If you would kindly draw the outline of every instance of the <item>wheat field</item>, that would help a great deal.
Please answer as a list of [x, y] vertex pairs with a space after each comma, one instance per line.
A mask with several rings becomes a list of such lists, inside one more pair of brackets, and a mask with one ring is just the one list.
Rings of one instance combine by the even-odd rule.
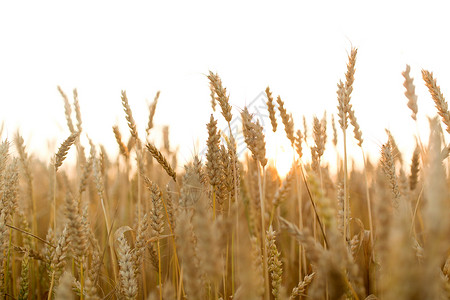
[[[393, 135], [386, 129], [386, 141], [380, 148], [377, 162], [366, 159], [364, 139], [351, 103], [357, 53], [353, 47], [348, 58], [347, 69], [337, 85], [337, 102], [326, 110], [338, 112], [314, 118], [310, 127], [294, 119], [282, 99], [274, 97], [268, 86], [266, 92], [270, 128], [263, 128], [246, 107], [239, 116], [232, 114], [228, 91], [217, 74], [210, 72], [207, 76], [211, 93], [211, 118], [205, 129], [208, 134], [205, 157], [196, 155], [182, 170], [177, 169], [177, 152], [171, 147], [168, 128], [164, 127], [162, 147], [156, 147], [151, 137], [155, 129], [153, 122], [160, 92], [150, 106], [148, 124], [136, 124], [125, 91], [120, 95], [129, 132], [120, 132], [119, 126], [113, 126], [110, 135], [115, 137], [120, 154], [116, 157], [107, 156], [112, 151], [90, 140], [83, 146], [81, 137], [85, 137], [77, 92], [73, 90], [73, 100], [60, 88], [66, 115], [68, 132], [48, 165], [29, 153], [20, 132], [0, 144], [0, 262], [0, 293], [4, 299], [266, 299], [450, 299], [450, 285], [449, 152], [450, 114], [447, 103], [432, 73], [422, 69], [423, 81], [436, 105], [438, 116], [429, 119], [430, 133], [428, 141], [415, 136], [416, 144], [412, 157], [406, 157], [399, 151]], [[286, 137], [294, 151], [293, 166], [282, 178], [266, 157], [265, 129]], [[231, 121], [239, 117], [248, 155], [240, 160], [236, 149], [236, 137], [218, 129], [216, 118], [223, 118], [231, 132]], [[419, 114], [414, 80], [410, 76], [410, 66], [403, 72], [406, 103], [414, 121], [426, 117]], [[360, 148], [364, 163], [360, 168], [350, 166], [347, 149]], [[76, 162], [71, 165], [64, 160], [69, 151], [76, 153]], [[323, 161], [324, 151], [335, 153], [335, 161]], [[139, 136], [137, 128], [146, 126], [146, 137]], [[310, 151], [310, 160], [302, 155]]]

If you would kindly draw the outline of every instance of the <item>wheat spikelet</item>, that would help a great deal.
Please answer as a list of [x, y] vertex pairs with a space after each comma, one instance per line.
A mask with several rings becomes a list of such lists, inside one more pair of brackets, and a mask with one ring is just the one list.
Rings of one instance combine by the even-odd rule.
[[403, 159], [401, 153], [393, 136], [391, 132], [387, 129], [385, 129], [386, 132], [388, 136], [388, 140], [391, 148], [392, 154], [394, 158], [394, 161], [399, 161], [402, 166], [403, 164]]
[[138, 227], [136, 238], [136, 240], [133, 251], [132, 252], [132, 257], [134, 264], [135, 269], [138, 271], [140, 270], [144, 257], [144, 252], [146, 248], [147, 244], [148, 234], [148, 226], [149, 228], [148, 216], [146, 213], [140, 220]]
[[347, 92], [344, 85], [342, 81], [339, 81], [338, 86], [337, 84], [338, 90], [337, 88], [338, 102], [338, 111], [339, 123], [342, 130], [343, 130], [347, 129], [348, 125], [348, 112], [349, 102], [348, 104], [349, 97], [347, 97], [346, 92]]
[[251, 152], [254, 159], [260, 162], [263, 167], [267, 164], [265, 144], [263, 130], [262, 126], [259, 123], [259, 119], [255, 124], [252, 120], [252, 116], [251, 116], [248, 111], [246, 107], [241, 114], [243, 125], [243, 132], [246, 143]]
[[355, 138], [358, 142], [358, 146], [361, 147], [363, 142], [362, 133], [360, 129], [360, 127], [357, 121], [354, 110], [351, 109], [351, 104], [348, 113], [350, 121], [354, 128], [354, 130], [353, 130]]
[[18, 298], [19, 300], [23, 300], [28, 299], [29, 289], [29, 278], [30, 280], [29, 271], [29, 257], [26, 253], [22, 259], [21, 266], [21, 272], [20, 281], [19, 294]]
[[391, 144], [388, 142], [382, 146], [381, 157], [381, 162], [384, 172], [388, 179], [391, 189], [393, 196], [392, 204], [396, 209], [398, 206], [398, 202], [401, 195], [399, 189], [395, 169], [394, 158], [392, 152]]
[[66, 265], [66, 258], [68, 257], [69, 247], [68, 229], [66, 225], [58, 241], [51, 260], [50, 269], [52, 273], [51, 277], [53, 282], [54, 282], [54, 286], [58, 287], [59, 280], [63, 272]]
[[[279, 109], [281, 118], [284, 125], [287, 138], [289, 139], [292, 145], [294, 145], [295, 141], [294, 132], [294, 125], [292, 115], [289, 115], [284, 107], [284, 102], [282, 101], [280, 96], [277, 97], [278, 109]], [[306, 134], [306, 127], [305, 129], [305, 136]]]
[[414, 78], [410, 78], [410, 66], [406, 64], [406, 68], [405, 70], [402, 74], [405, 79], [403, 86], [404, 86], [406, 90], [405, 93], [404, 93], [408, 100], [407, 106], [409, 107], [412, 112], [411, 118], [412, 117], [416, 122], [417, 118], [418, 109], [417, 100], [417, 96], [415, 93], [415, 86], [413, 82]]
[[[31, 184], [33, 179], [31, 170], [29, 162], [29, 158], [25, 147], [23, 138], [17, 130], [16, 135], [14, 140], [15, 142], [17, 151], [19, 155], [20, 162], [26, 176], [28, 185], [28, 193], [30, 197], [32, 194], [32, 186]], [[31, 196], [30, 199], [31, 201]]]
[[413, 153], [413, 155], [411, 165], [411, 172], [409, 178], [409, 186], [411, 191], [415, 190], [416, 187], [418, 182], [418, 177], [420, 169], [420, 150], [419, 145], [416, 145], [416, 147]]
[[92, 229], [93, 228], [89, 228], [88, 234], [89, 240], [90, 249], [91, 257], [91, 265], [89, 270], [88, 271], [88, 277], [92, 282], [95, 286], [98, 283], [99, 277], [101, 270], [103, 261], [102, 263], [101, 255], [102, 255], [99, 243]]
[[7, 165], [1, 186], [0, 195], [0, 214], [5, 217], [5, 221], [9, 220], [10, 217], [12, 217], [17, 207], [18, 187], [19, 180], [18, 169], [18, 160], [14, 159], [12, 162]]
[[348, 91], [348, 92], [349, 97], [351, 93], [353, 89], [353, 87], [352, 86], [354, 81], [355, 65], [356, 61], [357, 49], [352, 47], [351, 52], [349, 56], [348, 55], [349, 61], [347, 65], [346, 82], [346, 88]]
[[349, 222], [351, 217], [347, 214], [345, 217], [344, 215], [344, 201], [345, 201], [344, 197], [343, 182], [339, 182], [337, 185], [337, 193], [338, 213], [337, 229], [343, 236], [344, 230], [344, 222]]
[[169, 126], [165, 125], [162, 129], [163, 137], [163, 150], [170, 154], [171, 153], [170, 148], [169, 131]]
[[201, 196], [203, 192], [202, 186], [201, 179], [200, 175], [196, 166], [190, 164], [190, 165], [185, 166], [185, 174], [183, 177], [183, 184], [181, 188], [179, 202], [180, 206], [185, 207], [189, 207], [195, 204]]
[[232, 135], [229, 139], [227, 138], [225, 139], [226, 141], [228, 152], [228, 158], [227, 162], [228, 162], [227, 168], [232, 179], [227, 182], [231, 185], [229, 189], [231, 194], [235, 196], [236, 202], [240, 193], [239, 182], [240, 184], [240, 172], [241, 168], [240, 163], [237, 157], [237, 148], [235, 140]]
[[0, 145], [0, 180], [2, 180], [4, 175], [4, 171], [6, 167], [9, 155], [9, 142], [7, 141], [3, 141]]
[[79, 132], [75, 132], [70, 135], [61, 145], [58, 151], [55, 156], [55, 164], [54, 162], [55, 172], [56, 172], [62, 164], [65, 159], [68, 152], [70, 148], [73, 144], [78, 136], [79, 136]]
[[78, 98], [78, 94], [77, 89], [74, 89], [73, 92], [74, 102], [75, 114], [77, 122], [77, 131], [80, 132], [82, 131], [82, 125], [81, 112]]
[[276, 132], [277, 126], [276, 118], [275, 113], [276, 115], [275, 109], [274, 100], [271, 92], [269, 87], [267, 87], [265, 91], [268, 99], [267, 102], [267, 106], [272, 127], [273, 132]]
[[90, 277], [89, 276], [85, 279], [85, 283], [83, 291], [85, 295], [85, 299], [90, 300], [99, 300], [102, 298], [98, 296], [98, 293], [97, 288], [94, 284]]
[[321, 122], [316, 116], [314, 116], [313, 133], [313, 137], [315, 142], [315, 146], [311, 147], [312, 165], [313, 170], [318, 171], [320, 166], [320, 161], [325, 149], [326, 137], [326, 119], [324, 114], [324, 117]]
[[222, 167], [223, 180], [221, 186], [220, 184], [221, 189], [220, 193], [222, 197], [223, 198], [227, 198], [228, 195], [233, 191], [234, 187], [233, 169], [233, 165], [229, 155], [229, 151], [227, 149], [224, 145], [220, 145], [220, 150], [219, 155], [220, 163]]
[[175, 172], [162, 154], [153, 144], [149, 143], [147, 143], [146, 147], [151, 154], [163, 168], [170, 177], [172, 177], [175, 182], [176, 182], [176, 174]]
[[210, 90], [211, 104], [213, 110], [215, 113], [216, 101], [216, 95], [213, 84], [210, 81], [209, 86]]
[[79, 183], [79, 194], [80, 200], [82, 194], [86, 189], [88, 184], [88, 180], [92, 171], [92, 169], [93, 163], [95, 159], [95, 147], [91, 147], [91, 151], [89, 159], [84, 165], [81, 177]]
[[272, 228], [272, 226], [270, 226], [266, 236], [266, 246], [268, 250], [268, 269], [271, 279], [272, 293], [275, 299], [279, 299], [279, 291], [281, 286], [282, 270], [282, 263], [279, 257], [280, 254], [275, 243], [276, 238], [275, 233]]
[[207, 76], [210, 81], [210, 82], [213, 87], [216, 97], [215, 98], [219, 104], [222, 110], [222, 114], [225, 119], [228, 123], [230, 123], [232, 118], [231, 110], [232, 108], [229, 103], [229, 95], [227, 95], [227, 90], [223, 87], [222, 82], [219, 76], [210, 71], [209, 70], [209, 75]]
[[153, 205], [151, 212], [151, 226], [153, 231], [153, 235], [158, 236], [162, 235], [164, 228], [164, 209], [162, 201], [162, 194], [159, 188], [155, 183], [151, 182], [149, 188], [151, 192], [151, 198]]
[[340, 126], [344, 130], [348, 127], [347, 122], [349, 113], [351, 109], [350, 100], [353, 87], [357, 49], [353, 47], [349, 56], [349, 61], [347, 65], [346, 80], [345, 84], [341, 81], [339, 81], [337, 95], [338, 93], [338, 113]]
[[305, 295], [307, 287], [309, 286], [313, 279], [315, 275], [314, 271], [313, 273], [310, 274], [305, 276], [301, 282], [293, 289], [290, 296], [290, 300], [292, 300], [296, 299], [296, 297], [303, 295]]
[[126, 91], [122, 90], [121, 93], [122, 104], [124, 111], [126, 115], [126, 120], [127, 120], [131, 135], [135, 140], [138, 145], [140, 145], [140, 140], [138, 136], [136, 125], [136, 123], [133, 117], [131, 109], [129, 105], [128, 99], [126, 93]]
[[87, 238], [85, 229], [82, 223], [82, 215], [80, 210], [79, 212], [79, 205], [74, 201], [73, 197], [70, 193], [66, 193], [66, 213], [68, 221], [67, 225], [68, 237], [67, 237], [73, 248], [72, 248], [76, 258], [81, 258], [86, 255], [87, 247]]
[[422, 76], [429, 91], [435, 103], [438, 113], [441, 117], [444, 123], [447, 127], [447, 132], [450, 132], [450, 113], [448, 110], [448, 105], [439, 87], [436, 82], [436, 79], [433, 78], [433, 73], [426, 70], [422, 70]]
[[217, 131], [217, 122], [211, 113], [210, 121], [207, 125], [208, 134], [207, 145], [207, 151], [206, 156], [207, 160], [206, 165], [206, 169], [210, 184], [212, 185], [214, 189], [218, 188], [223, 180], [223, 167], [219, 158], [220, 156], [220, 137]]
[[303, 155], [302, 150], [303, 152], [302, 146], [303, 136], [300, 130], [297, 130], [297, 134], [295, 138], [295, 149], [297, 153], [298, 154], [300, 159], [301, 159]]
[[303, 120], [303, 127], [304, 131], [303, 132], [304, 141], [307, 145], [308, 129], [308, 127], [305, 115], [304, 114], [302, 118]]
[[331, 115], [332, 119], [332, 125], [333, 135], [333, 139], [332, 141], [334, 146], [337, 147], [338, 138], [337, 135], [337, 130], [335, 122], [334, 114]]
[[128, 160], [129, 158], [129, 151], [127, 146], [123, 143], [121, 134], [119, 130], [118, 126], [112, 126], [115, 137], [116, 140], [119, 147], [120, 153], [121, 154]]
[[148, 124], [146, 129], [147, 133], [152, 129], [154, 125], [153, 122], [154, 117], [156, 109], [156, 108], [160, 94], [160, 92], [159, 90], [156, 94], [154, 99], [152, 103], [150, 104], [149, 109], [149, 117]]
[[61, 95], [64, 101], [65, 115], [68, 127], [71, 133], [73, 134], [76, 132], [74, 127], [71, 115], [72, 113], [71, 106], [67, 96], [61, 88], [59, 85], [57, 88]]
[[117, 245], [116, 249], [117, 253], [119, 266], [120, 286], [120, 292], [123, 297], [128, 300], [136, 299], [138, 291], [138, 285], [136, 276], [136, 272], [133, 261], [133, 256], [130, 248], [127, 242], [122, 232], [122, 234], [117, 237]]

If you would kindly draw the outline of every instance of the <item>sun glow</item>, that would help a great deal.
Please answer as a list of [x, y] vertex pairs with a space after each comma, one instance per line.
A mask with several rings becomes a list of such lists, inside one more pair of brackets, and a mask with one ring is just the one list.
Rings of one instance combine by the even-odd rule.
[[294, 152], [289, 142], [284, 134], [279, 134], [278, 132], [269, 138], [271, 139], [269, 146], [267, 150], [267, 156], [276, 169], [280, 177], [284, 178], [291, 168], [293, 162], [294, 156]]

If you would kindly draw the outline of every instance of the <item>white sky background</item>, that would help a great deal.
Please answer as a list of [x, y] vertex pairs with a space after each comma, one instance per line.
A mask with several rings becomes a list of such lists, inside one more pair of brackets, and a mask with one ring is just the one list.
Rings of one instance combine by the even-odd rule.
[[[425, 5], [417, 5], [410, 1], [345, 1], [251, 2], [167, 2], [149, 3], [130, 1], [121, 3], [95, 1], [71, 3], [65, 1], [45, 2], [40, 1], [20, 2], [5, 2], [0, 3], [0, 119], [6, 124], [2, 138], [11, 138], [19, 126], [29, 148], [48, 158], [58, 145], [52, 144], [49, 153], [47, 140], [59, 144], [69, 135], [64, 116], [63, 102], [56, 88], [58, 84], [71, 96], [73, 87], [78, 89], [84, 131], [97, 143], [105, 144], [111, 156], [118, 152], [111, 127], [118, 123], [126, 139], [129, 135], [121, 105], [120, 90], [125, 89], [142, 137], [147, 124], [148, 106], [157, 91], [162, 90], [155, 116], [157, 131], [164, 125], [170, 125], [171, 145], [180, 145], [179, 167], [190, 160], [195, 152], [203, 149], [206, 138], [206, 124], [212, 111], [206, 74], [211, 70], [219, 74], [229, 93], [234, 116], [270, 84], [274, 96], [280, 94], [288, 110], [293, 113], [296, 128], [303, 128], [301, 116], [306, 115], [311, 129], [312, 115], [336, 113], [336, 84], [345, 74], [348, 53], [352, 44], [358, 48], [354, 92], [351, 100], [365, 140], [364, 147], [374, 157], [378, 157], [379, 146], [386, 141], [384, 127], [391, 130], [401, 150], [409, 154], [413, 151], [415, 127], [404, 93], [402, 72], [409, 63], [419, 99], [419, 120], [425, 141], [428, 124], [425, 114], [435, 114], [432, 100], [421, 78], [421, 68], [433, 71], [444, 94], [450, 96], [450, 67], [449, 6], [439, 2], [429, 2]], [[282, 124], [278, 124], [278, 139], [270, 134], [270, 125], [266, 127], [268, 144], [279, 145], [281, 140], [287, 145]], [[350, 131], [350, 151], [359, 161], [360, 153]], [[282, 151], [268, 147], [269, 155]], [[334, 154], [330, 143], [328, 150], [333, 160]], [[329, 126], [329, 141], [333, 133]]]

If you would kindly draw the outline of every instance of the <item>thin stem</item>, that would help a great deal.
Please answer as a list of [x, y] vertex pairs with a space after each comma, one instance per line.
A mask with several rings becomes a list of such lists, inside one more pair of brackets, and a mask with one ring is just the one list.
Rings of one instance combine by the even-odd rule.
[[161, 259], [160, 246], [160, 242], [158, 238], [157, 242], [158, 260], [158, 272], [159, 290], [160, 300], [162, 300], [162, 284], [161, 267]]
[[347, 170], [347, 156], [346, 137], [346, 133], [345, 129], [343, 129], [343, 133], [344, 153], [344, 182], [344, 208], [343, 235], [344, 241], [346, 244], [347, 240], [347, 221], [349, 208], [348, 197], [347, 184], [348, 186], [347, 179], [347, 175], [348, 177]]
[[212, 187], [213, 191], [213, 220], [217, 219], [216, 218], [216, 195], [215, 188], [214, 186]]
[[56, 246], [55, 246], [43, 239], [38, 236], [35, 235], [31, 233], [19, 228], [9, 224], [6, 224], [4, 225], [12, 229], [16, 230], [20, 232], [28, 235], [35, 238], [40, 241], [50, 246], [51, 247], [56, 248]]
[[[260, 199], [261, 217], [261, 229], [262, 241], [261, 241], [263, 249], [263, 269], [265, 281], [265, 299], [269, 299], [270, 295], [269, 279], [268, 274], [268, 269], [267, 260], [268, 258], [267, 253], [267, 249], [265, 241], [266, 241], [265, 224], [265, 211], [264, 192], [263, 187], [261, 182], [260, 165], [258, 161], [256, 161], [258, 172], [258, 182]], [[263, 171], [261, 176], [265, 177], [265, 171], [264, 167], [262, 167]]]
[[300, 161], [300, 168], [302, 177], [305, 184], [306, 189], [310, 199], [314, 212], [316, 218], [322, 233], [326, 247], [330, 247], [329, 246], [324, 229], [323, 225], [321, 221], [317, 212], [317, 209], [310, 190], [309, 186], [307, 182], [306, 177], [304, 172], [302, 163]]
[[52, 296], [53, 286], [54, 288], [55, 271], [53, 271], [52, 274], [50, 286], [48, 294], [48, 296], [47, 300], [51, 300]]
[[116, 280], [118, 280], [117, 269], [117, 267], [114, 261], [114, 252], [112, 247], [113, 243], [111, 243], [112, 236], [111, 235], [111, 229], [113, 228], [110, 228], [109, 220], [106, 209], [104, 201], [104, 197], [101, 195], [100, 199], [103, 212], [105, 220], [105, 222], [108, 238], [110, 253], [110, 257], [113, 268], [114, 276]]
[[[298, 211], [299, 229], [302, 230], [303, 228], [303, 213], [302, 196], [300, 184], [299, 185], [298, 167], [297, 163], [295, 159], [295, 150], [293, 146], [294, 153], [293, 155], [293, 159], [295, 166], [294, 165], [295, 179], [295, 184], [297, 197], [298, 207]], [[306, 275], [306, 261], [303, 260], [304, 256], [303, 246], [300, 243], [298, 244], [299, 248], [299, 280], [304, 277], [302, 276], [304, 272]], [[303, 267], [303, 272], [302, 271], [302, 265]]]
[[224, 271], [222, 274], [223, 287], [224, 299], [227, 299], [226, 279], [228, 272], [228, 261], [229, 245], [229, 241], [227, 240], [226, 252], [225, 259]]
[[[12, 264], [12, 272], [13, 272], [12, 276], [13, 280], [15, 277], [15, 273], [14, 275], [15, 269], [15, 263], [14, 265], [15, 260], [14, 259], [11, 261], [11, 256], [12, 236], [12, 230], [9, 230], [9, 240], [7, 253], [6, 266], [5, 280], [5, 290], [8, 291], [9, 281], [9, 273], [10, 275], [9, 268], [9, 264], [10, 260]], [[12, 293], [13, 291], [13, 297], [15, 294], [15, 288], [13, 284]]]
[[138, 209], [138, 224], [142, 223], [141, 222], [141, 210], [142, 212], [141, 203], [141, 172], [137, 172], [137, 184], [138, 192], [137, 199], [138, 197], [137, 201]]
[[418, 199], [417, 199], [415, 207], [413, 216], [412, 217], [411, 227], [410, 231], [412, 232], [414, 229], [415, 222], [415, 218], [416, 218], [420, 202], [420, 200], [422, 197], [423, 189], [424, 191], [423, 186], [421, 190], [422, 191], [420, 191]]
[[[175, 262], [175, 269], [176, 279], [179, 280], [180, 280], [180, 287], [182, 287], [181, 272], [180, 266], [177, 254], [176, 244], [175, 241], [175, 237], [171, 224], [167, 208], [164, 197], [161, 197], [161, 198], [166, 216], [167, 220], [167, 222], [172, 238], [173, 243], [173, 247]], [[178, 277], [178, 274], [180, 274], [180, 277]], [[177, 284], [178, 286], [178, 281]]]
[[[235, 151], [233, 149], [232, 154], [233, 152], [232, 162], [233, 172], [233, 176], [234, 194], [236, 210], [235, 209], [236, 218], [235, 222], [236, 222], [234, 229], [233, 227], [232, 238], [231, 260], [232, 262], [232, 277], [233, 281], [232, 284], [233, 296], [234, 294], [234, 272], [235, 268], [234, 263], [235, 263], [234, 256], [234, 252], [235, 254], [234, 248], [236, 248], [236, 252], [239, 253], [239, 210], [238, 191], [237, 172], [236, 167], [237, 159]], [[235, 149], [234, 139], [231, 128], [230, 122], [227, 122], [230, 135], [230, 145], [233, 141], [233, 146]], [[236, 240], [236, 246], [233, 241], [234, 237]], [[229, 215], [231, 210], [231, 204], [229, 210]]]
[[373, 225], [371, 207], [371, 202], [369, 188], [369, 184], [368, 180], [367, 171], [366, 160], [364, 151], [361, 146], [361, 149], [364, 162], [364, 173], [366, 185], [366, 196], [368, 209], [369, 225], [370, 229], [370, 233], [372, 249], [373, 249], [374, 238], [373, 233]]
[[53, 177], [53, 229], [55, 233], [56, 231], [56, 171], [54, 168]]
[[[235, 276], [234, 261], [234, 257], [232, 253], [231, 258], [231, 277], [232, 295], [236, 294], [235, 293]], [[233, 253], [234, 243], [234, 233], [233, 231], [232, 236], [231, 245], [232, 251]]]
[[80, 300], [83, 300], [84, 298], [84, 279], [83, 264], [81, 256], [80, 258], [80, 289]]

